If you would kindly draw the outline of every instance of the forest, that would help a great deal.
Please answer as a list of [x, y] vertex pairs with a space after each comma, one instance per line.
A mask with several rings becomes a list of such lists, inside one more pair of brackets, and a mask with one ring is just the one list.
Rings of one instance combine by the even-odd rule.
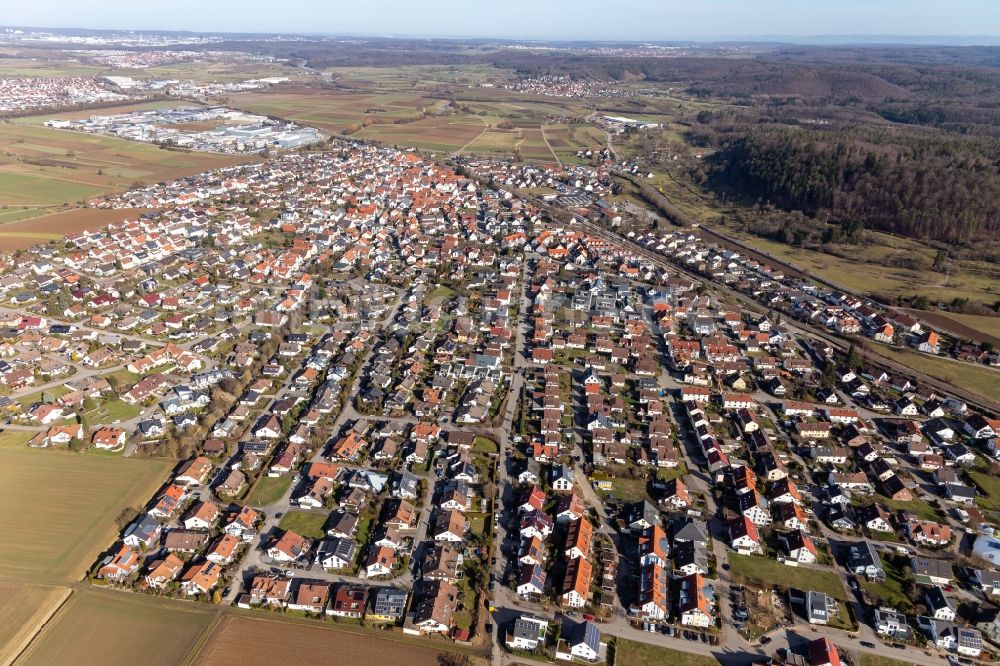
[[962, 244], [997, 241], [1000, 236], [1000, 141], [993, 138], [907, 132], [891, 128], [865, 127], [827, 131], [784, 126], [753, 127], [731, 137], [712, 158], [705, 184], [737, 190], [742, 195], [849, 227], [856, 223], [868, 228], [912, 237]]

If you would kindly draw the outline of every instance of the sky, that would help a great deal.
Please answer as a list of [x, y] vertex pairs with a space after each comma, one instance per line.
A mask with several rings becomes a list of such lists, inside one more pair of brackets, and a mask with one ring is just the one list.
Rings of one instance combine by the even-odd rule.
[[492, 37], [522, 39], [641, 40], [709, 40], [731, 38], [834, 35], [939, 36], [1000, 35], [1000, 0], [363, 0], [168, 0], [164, 2], [136, 0], [8, 0], [0, 3], [0, 25], [110, 29], [146, 29], [237, 32], [271, 32], [349, 34], [375, 36]]

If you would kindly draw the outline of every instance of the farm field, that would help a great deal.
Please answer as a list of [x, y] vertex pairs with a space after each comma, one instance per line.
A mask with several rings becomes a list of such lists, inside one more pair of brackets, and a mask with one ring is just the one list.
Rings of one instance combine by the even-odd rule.
[[[65, 76], [92, 76], [99, 75], [103, 68], [99, 66], [85, 64], [73, 59], [50, 59], [44, 56], [34, 57], [25, 57], [21, 49], [17, 49], [12, 52], [0, 53], [0, 76], [60, 77]], [[15, 54], [21, 55], [23, 57], [9, 57]]]
[[19, 661], [25, 665], [69, 663], [80, 664], [157, 664], [170, 665], [182, 663], [209, 629], [217, 612], [203, 606], [144, 596], [94, 589], [84, 589], [75, 592], [32, 643]]
[[367, 88], [413, 90], [444, 85], [460, 85], [475, 89], [478, 92], [492, 89], [480, 88], [483, 84], [498, 85], [513, 79], [514, 75], [513, 71], [497, 68], [489, 64], [476, 64], [472, 65], [420, 65], [393, 67], [336, 67], [324, 69], [339, 85], [352, 88]]
[[583, 149], [600, 149], [606, 147], [607, 143], [606, 136], [603, 131], [596, 127], [586, 124], [557, 124], [550, 126], [545, 126], [544, 133], [548, 143], [561, 160], [573, 163], [581, 162], [576, 156], [577, 151]]
[[795, 581], [795, 585], [801, 588], [825, 592], [828, 595], [842, 601], [848, 599], [839, 576], [829, 569], [820, 570], [803, 567], [791, 568], [774, 560], [761, 557], [745, 556], [729, 552], [729, 562], [733, 576], [768, 585], [787, 587], [790, 581]]
[[[596, 148], [605, 144], [604, 132], [587, 124], [561, 124], [543, 125], [547, 118], [583, 118], [587, 111], [574, 101], [544, 101], [517, 98], [516, 93], [488, 89], [493, 96], [504, 93], [505, 98], [461, 101], [452, 109], [446, 100], [419, 94], [421, 85], [392, 70], [385, 72], [378, 70], [379, 92], [340, 91], [309, 88], [246, 93], [230, 96], [230, 103], [248, 111], [272, 115], [335, 132], [349, 132], [356, 138], [436, 152], [461, 152], [507, 156], [517, 153], [525, 160], [555, 162], [556, 156], [573, 162], [579, 148]], [[393, 85], [383, 85], [384, 76], [392, 80]]]
[[0, 448], [12, 448], [23, 449], [26, 445], [33, 433], [29, 432], [8, 430], [0, 434]]
[[159, 101], [131, 103], [90, 109], [68, 110], [25, 116], [13, 117], [7, 122], [17, 125], [34, 125], [41, 126], [47, 121], [55, 119], [76, 120], [85, 119], [95, 115], [113, 115], [136, 111], [179, 107], [193, 104], [176, 100], [159, 100]]
[[397, 120], [418, 118], [423, 110], [429, 111], [440, 108], [445, 102], [409, 93], [394, 94], [374, 93], [348, 93], [310, 89], [303, 89], [297, 92], [254, 92], [237, 94], [230, 97], [230, 103], [248, 111], [275, 116], [333, 131], [342, 131], [353, 125], [360, 124], [366, 117], [375, 122], [392, 122]]
[[161, 149], [152, 145], [126, 141], [116, 138], [48, 128], [41, 125], [46, 117], [36, 116], [0, 124], [0, 206], [42, 209], [77, 204], [106, 193], [126, 189], [136, 183], [147, 183], [168, 180], [218, 167], [248, 162], [256, 158], [248, 156], [229, 156]]
[[120, 222], [127, 219], [133, 220], [154, 209], [112, 209], [80, 208], [53, 213], [38, 215], [29, 219], [4, 224], [2, 213], [0, 213], [0, 251], [21, 249], [52, 240], [58, 240], [67, 235], [83, 231], [100, 229], [110, 224]]
[[618, 638], [615, 644], [615, 663], [633, 666], [657, 666], [663, 664], [668, 664], [682, 666], [715, 666], [719, 663], [716, 659], [709, 657], [639, 642]]
[[38, 216], [46, 213], [48, 209], [25, 206], [18, 206], [16, 207], [0, 207], [0, 225], [11, 223], [19, 220]]
[[308, 74], [304, 70], [281, 63], [257, 62], [189, 61], [174, 64], [148, 68], [142, 70], [109, 68], [103, 73], [144, 78], [193, 80], [201, 82], [224, 81], [239, 81], [256, 78], [279, 77], [287, 77], [291, 79], [301, 78]]
[[24, 583], [0, 582], [0, 663], [9, 664], [25, 648], [38, 630], [57, 609], [70, 594], [70, 589], [65, 587], [53, 587], [33, 585]]
[[320, 626], [254, 618], [241, 615], [225, 615], [209, 636], [199, 654], [193, 657], [192, 663], [216, 666], [252, 664], [295, 663], [318, 663], [329, 659], [329, 655], [337, 655], [337, 663], [362, 663], [383, 664], [404, 661], [410, 666], [437, 666], [442, 652], [434, 648], [394, 637], [382, 631], [372, 634], [363, 631], [338, 627]]
[[1000, 339], [1000, 317], [948, 313], [948, 317], [996, 338]]
[[[110, 544], [116, 529], [115, 518], [123, 507], [143, 505], [164, 481], [172, 463], [163, 461], [84, 456], [67, 452], [4, 447], [0, 449], [0, 532], [6, 536], [0, 546], [0, 576], [52, 583], [63, 583], [80, 579], [102, 550]], [[39, 501], [39, 489], [44, 489], [45, 501]]]

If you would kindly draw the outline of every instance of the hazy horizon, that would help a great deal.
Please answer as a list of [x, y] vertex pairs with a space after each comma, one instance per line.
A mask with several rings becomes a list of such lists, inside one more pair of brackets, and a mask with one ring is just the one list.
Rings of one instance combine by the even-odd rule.
[[808, 4], [795, 0], [760, 0], [753, 2], [730, 0], [705, 0], [698, 2], [619, 0], [613, 6], [594, 0], [510, 0], [503, 5], [447, 0], [426, 0], [422, 4], [393, 0], [361, 6], [336, 3], [317, 8], [308, 0], [287, 0], [278, 7], [260, 0], [202, 2], [180, 0], [164, 5], [137, 4], [123, 0], [105, 0], [92, 4], [63, 0], [42, 0], [5, 8], [0, 18], [3, 25], [58, 29], [179, 31], [209, 33], [246, 33], [423, 38], [461, 38], [558, 41], [763, 42], [841, 43], [992, 44], [1000, 42], [1000, 4], [983, 0], [954, 0], [946, 4], [937, 0], [821, 0]]

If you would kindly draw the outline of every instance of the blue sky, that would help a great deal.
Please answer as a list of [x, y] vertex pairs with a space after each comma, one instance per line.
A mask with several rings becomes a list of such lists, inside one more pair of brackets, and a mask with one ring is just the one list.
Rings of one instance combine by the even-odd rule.
[[1000, 0], [363, 0], [165, 0], [6, 0], [0, 10], [0, 24], [57, 27], [222, 31], [311, 32], [397, 36], [485, 36], [528, 39], [690, 40], [781, 35], [1000, 35]]

